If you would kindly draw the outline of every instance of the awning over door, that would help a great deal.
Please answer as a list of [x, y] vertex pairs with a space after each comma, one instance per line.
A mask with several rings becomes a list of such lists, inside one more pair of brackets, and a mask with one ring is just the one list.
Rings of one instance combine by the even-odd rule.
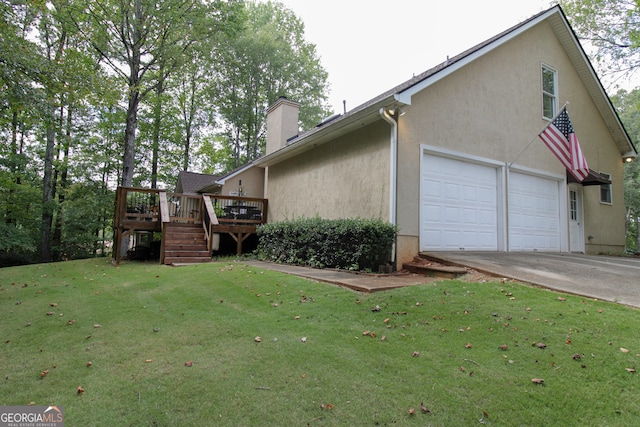
[[611, 184], [611, 181], [608, 176], [592, 170], [593, 169], [589, 169], [589, 172], [586, 178], [581, 182], [575, 179], [575, 178], [571, 173], [567, 172], [567, 183], [578, 183], [584, 186], [597, 185], [607, 184]]

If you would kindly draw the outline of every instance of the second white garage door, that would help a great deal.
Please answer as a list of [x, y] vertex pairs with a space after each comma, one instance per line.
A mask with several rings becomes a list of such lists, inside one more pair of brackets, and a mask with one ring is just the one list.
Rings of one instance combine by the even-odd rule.
[[498, 192], [497, 188], [498, 176], [497, 169], [493, 167], [424, 153], [421, 180], [421, 217], [420, 249], [424, 251], [491, 250], [498, 250]]
[[548, 251], [560, 251], [561, 247], [560, 230], [560, 212], [559, 181], [527, 174], [512, 172], [509, 176], [508, 187], [508, 213], [509, 228], [508, 237], [509, 251], [527, 251], [531, 250]]

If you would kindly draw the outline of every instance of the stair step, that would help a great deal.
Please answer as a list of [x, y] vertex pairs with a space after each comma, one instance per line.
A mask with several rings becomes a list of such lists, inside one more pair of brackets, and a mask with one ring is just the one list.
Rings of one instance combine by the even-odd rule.
[[413, 273], [445, 278], [456, 278], [461, 276], [467, 273], [467, 270], [461, 267], [449, 266], [439, 266], [427, 265], [420, 263], [403, 263], [403, 269], [407, 270]]
[[422, 260], [403, 264], [403, 269], [407, 270], [413, 273], [445, 278], [456, 278], [465, 274], [469, 271], [464, 267], [450, 266], [426, 262]]
[[188, 250], [186, 251], [193, 250], [207, 250], [207, 248], [205, 244], [165, 244], [165, 252], [168, 251], [183, 251]]
[[179, 238], [175, 237], [177, 238], [165, 238], [165, 245], [204, 245], [206, 244], [206, 240], [204, 238], [200, 239], [183, 239]]
[[195, 248], [193, 249], [165, 249], [164, 254], [165, 257], [170, 256], [209, 256], [209, 251], [205, 249], [199, 248]]
[[211, 257], [165, 257], [165, 264], [168, 265], [185, 264], [206, 263], [211, 261]]
[[164, 264], [172, 265], [202, 263], [211, 261], [211, 255], [208, 250], [205, 237], [204, 231], [200, 225], [172, 223], [166, 227], [163, 238], [164, 240]]

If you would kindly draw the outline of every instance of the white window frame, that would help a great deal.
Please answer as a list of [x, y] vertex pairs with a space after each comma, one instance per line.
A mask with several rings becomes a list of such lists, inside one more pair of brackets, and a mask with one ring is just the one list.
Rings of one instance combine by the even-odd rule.
[[[542, 117], [547, 120], [551, 120], [557, 114], [558, 110], [558, 74], [556, 69], [544, 63], [541, 63], [541, 72], [540, 76], [541, 80], [540, 82], [541, 86], [542, 98]], [[549, 92], [545, 90], [544, 83], [544, 75], [547, 71], [553, 73], [553, 92]], [[547, 116], [545, 113], [545, 100], [547, 97], [551, 98], [552, 103], [551, 105], [552, 109], [551, 116]]]
[[[611, 205], [612, 203], [612, 184], [600, 184], [600, 203], [603, 204]], [[600, 174], [606, 176], [610, 181], [611, 179], [611, 175], [607, 173], [599, 171]], [[603, 195], [607, 195], [604, 198]]]

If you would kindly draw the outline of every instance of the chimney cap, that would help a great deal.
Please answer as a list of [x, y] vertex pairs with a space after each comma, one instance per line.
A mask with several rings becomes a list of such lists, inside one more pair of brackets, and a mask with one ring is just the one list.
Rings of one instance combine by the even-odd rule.
[[301, 104], [297, 102], [291, 100], [285, 96], [280, 96], [276, 101], [267, 108], [267, 113], [271, 112], [273, 110], [277, 107], [282, 104], [287, 104], [294, 107], [298, 108], [302, 105]]

